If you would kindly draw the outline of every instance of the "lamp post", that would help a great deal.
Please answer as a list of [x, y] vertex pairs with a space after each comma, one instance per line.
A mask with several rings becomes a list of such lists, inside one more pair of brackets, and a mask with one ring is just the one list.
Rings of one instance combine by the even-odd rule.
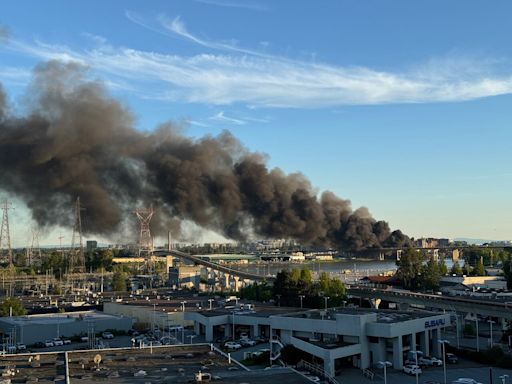
[[442, 346], [443, 364], [444, 383], [445, 384], [447, 384], [446, 367], [446, 354], [445, 345], [450, 343], [449, 342], [448, 340], [438, 340], [438, 341]]
[[487, 321], [490, 325], [490, 348], [494, 347], [493, 346], [493, 335], [492, 331], [493, 333], [492, 324], [493, 324], [496, 322], [491, 319], [487, 320]]
[[209, 305], [209, 310], [212, 310], [212, 303], [214, 300], [215, 299], [210, 299], [212, 298], [208, 299]]
[[[416, 367], [419, 367], [418, 362], [418, 355], [419, 351], [415, 351], [410, 351], [410, 353], [414, 354], [415, 358], [415, 363]], [[418, 384], [419, 380], [418, 374], [418, 370], [416, 368], [416, 375], [415, 373], [416, 379], [416, 384]]]
[[478, 353], [479, 351], [479, 324], [478, 315], [477, 313], [475, 317], [476, 329], [476, 349]]
[[324, 296], [325, 304], [325, 310], [327, 310], [327, 305], [328, 299], [331, 297], [325, 296]]
[[187, 337], [191, 338], [190, 339], [190, 344], [192, 344], [192, 339], [196, 337], [196, 335], [188, 335]]
[[454, 313], [454, 314], [456, 318], [456, 334], [457, 344], [457, 348], [460, 349], [460, 345], [459, 324], [458, 315], [455, 310]]
[[303, 306], [303, 298], [306, 296], [302, 295], [299, 295], [300, 301], [300, 307], [302, 310]]
[[185, 304], [188, 302], [186, 301], [181, 301], [182, 311], [183, 312], [185, 312]]
[[502, 380], [502, 384], [506, 384], [507, 380], [507, 378], [510, 376], [507, 374], [505, 374], [498, 377]]
[[387, 367], [391, 367], [392, 365], [392, 363], [388, 361], [379, 361], [378, 364], [378, 366], [384, 369], [384, 384], [387, 384]]
[[280, 302], [281, 294], [277, 294], [276, 296], [278, 300], [278, 305], [280, 308]]
[[232, 316], [232, 339], [234, 343], [235, 340], [235, 312], [233, 309]]

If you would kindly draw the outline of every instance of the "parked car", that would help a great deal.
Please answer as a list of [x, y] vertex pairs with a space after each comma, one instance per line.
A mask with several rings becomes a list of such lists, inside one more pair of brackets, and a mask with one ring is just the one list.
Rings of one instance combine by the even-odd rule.
[[26, 349], [27, 349], [25, 344], [21, 343], [17, 343], [16, 347], [17, 351], [26, 351]]
[[239, 341], [239, 345], [240, 344], [244, 347], [248, 346], [252, 346], [256, 345], [256, 342], [254, 340], [248, 339], [242, 339]]
[[240, 335], [240, 337], [241, 341], [243, 339], [248, 339], [249, 337], [248, 333], [246, 332], [242, 332]]
[[71, 344], [71, 340], [66, 338], [67, 339], [62, 339], [64, 345], [68, 345]]
[[421, 374], [422, 372], [421, 368], [417, 365], [405, 365], [403, 368], [404, 373], [411, 375]]
[[482, 383], [475, 380], [471, 378], [459, 378], [456, 380], [452, 381], [452, 384], [482, 384]]
[[419, 365], [432, 366], [442, 366], [443, 364], [444, 363], [440, 360], [434, 357], [427, 356], [423, 356], [418, 359], [418, 361]]
[[451, 364], [456, 364], [458, 361], [458, 357], [451, 353], [446, 353], [446, 361]]
[[229, 341], [224, 344], [224, 347], [230, 349], [234, 349], [236, 350], [242, 348], [242, 346], [238, 343], [233, 341]]
[[258, 343], [261, 343], [268, 342], [268, 339], [264, 337], [260, 336], [256, 336], [258, 337], [255, 337], [252, 339]]
[[53, 338], [53, 345], [56, 346], [60, 346], [64, 345], [63, 341], [59, 338]]
[[54, 342], [51, 340], [47, 340], [44, 342], [44, 346], [47, 347], [52, 347], [54, 346]]
[[89, 341], [89, 337], [87, 336], [81, 336], [80, 339], [81, 342], [87, 342]]
[[102, 338], [105, 339], [113, 339], [114, 337], [114, 335], [110, 332], [103, 332], [102, 334]]

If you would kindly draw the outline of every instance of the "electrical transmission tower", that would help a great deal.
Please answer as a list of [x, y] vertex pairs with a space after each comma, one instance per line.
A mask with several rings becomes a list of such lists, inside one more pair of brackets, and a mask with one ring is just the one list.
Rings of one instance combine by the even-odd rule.
[[137, 216], [140, 226], [140, 233], [138, 245], [139, 247], [138, 254], [139, 252], [139, 257], [149, 258], [153, 250], [153, 239], [151, 235], [150, 228], [150, 222], [154, 214], [154, 211], [152, 207], [148, 209], [138, 209], [132, 212]]
[[11, 203], [6, 200], [2, 204], [2, 209], [3, 213], [2, 222], [0, 229], [0, 248], [2, 251], [1, 257], [2, 261], [6, 261], [5, 255], [3, 253], [4, 249], [7, 249], [7, 260], [9, 264], [13, 264], [13, 259], [12, 252], [10, 236], [9, 221], [8, 213], [9, 209], [13, 209]]
[[36, 264], [40, 264], [41, 262], [41, 252], [39, 244], [39, 229], [35, 227], [33, 228], [32, 229], [32, 238], [30, 246], [27, 251], [27, 262], [28, 266], [32, 266]]
[[77, 197], [74, 209], [74, 223], [73, 230], [71, 247], [69, 255], [68, 271], [69, 273], [78, 272], [85, 272], [85, 260], [83, 246], [82, 234], [81, 213], [82, 207], [80, 203], [80, 199], [81, 198]]

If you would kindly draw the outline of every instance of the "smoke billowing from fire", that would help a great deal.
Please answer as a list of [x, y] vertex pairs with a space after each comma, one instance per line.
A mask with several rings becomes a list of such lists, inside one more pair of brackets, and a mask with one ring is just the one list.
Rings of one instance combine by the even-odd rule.
[[151, 132], [140, 132], [133, 128], [133, 116], [126, 108], [107, 94], [101, 84], [85, 80], [82, 68], [78, 64], [50, 62], [37, 66], [27, 97], [27, 110], [23, 117], [13, 116], [8, 111], [5, 94], [0, 90], [0, 187], [25, 201], [37, 223], [44, 226], [60, 225], [69, 227], [72, 202], [78, 195], [86, 209], [87, 225], [85, 229], [89, 233], [106, 234], [115, 232], [134, 208], [153, 204], [157, 211], [154, 222], [161, 234], [169, 227], [178, 235], [181, 221], [188, 220], [233, 239], [243, 239], [246, 233], [275, 238], [293, 238], [305, 243], [351, 248], [376, 247], [404, 242], [408, 239], [398, 231], [391, 233], [387, 222], [374, 220], [365, 207], [352, 211], [349, 201], [341, 199], [327, 191], [318, 198], [310, 183], [300, 174], [287, 175], [277, 169], [268, 169], [262, 156], [248, 151], [227, 131], [216, 137], [208, 136], [195, 140], [184, 136], [169, 123]]

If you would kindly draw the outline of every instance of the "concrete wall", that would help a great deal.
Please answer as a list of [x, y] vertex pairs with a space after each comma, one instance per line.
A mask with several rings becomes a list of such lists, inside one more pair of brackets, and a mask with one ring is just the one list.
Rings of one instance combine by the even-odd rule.
[[68, 319], [64, 318], [57, 321], [50, 321], [46, 322], [38, 321], [35, 316], [31, 322], [29, 316], [27, 321], [23, 321], [23, 325], [14, 325], [7, 321], [0, 319], [0, 331], [5, 334], [9, 334], [11, 329], [15, 328], [15, 334], [16, 342], [24, 343], [28, 345], [58, 337], [71, 337], [79, 335], [87, 335], [91, 322], [95, 333], [102, 332], [108, 329], [123, 331], [128, 331], [132, 326], [132, 320], [127, 317], [108, 317], [92, 318], [89, 320], [76, 318], [76, 317]]
[[171, 325], [193, 326], [194, 322], [190, 320], [185, 320], [184, 313], [180, 311], [164, 312], [157, 306], [153, 312], [153, 307], [149, 306], [144, 306], [126, 305], [121, 303], [111, 302], [106, 302], [104, 305], [104, 312], [108, 314], [119, 315], [125, 316], [134, 319], [135, 322], [150, 324], [154, 324], [159, 327], [164, 327], [169, 324]]

